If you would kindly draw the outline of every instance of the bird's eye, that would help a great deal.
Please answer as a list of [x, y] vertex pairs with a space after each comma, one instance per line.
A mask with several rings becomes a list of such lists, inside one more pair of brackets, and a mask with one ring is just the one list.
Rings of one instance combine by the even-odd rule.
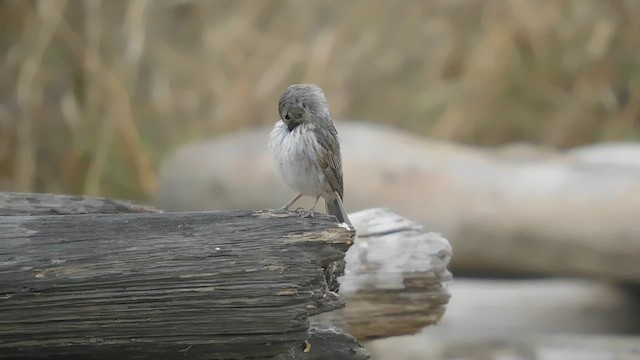
[[286, 120], [290, 120], [290, 118], [289, 114], [286, 114], [285, 117]]

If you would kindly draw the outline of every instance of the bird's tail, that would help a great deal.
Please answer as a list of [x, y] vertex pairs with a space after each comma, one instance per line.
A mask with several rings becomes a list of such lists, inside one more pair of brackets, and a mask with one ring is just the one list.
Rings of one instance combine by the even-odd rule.
[[351, 226], [352, 225], [343, 206], [342, 202], [337, 193], [336, 196], [333, 200], [329, 201], [325, 199], [325, 203], [327, 214], [335, 216], [340, 223], [345, 223]]

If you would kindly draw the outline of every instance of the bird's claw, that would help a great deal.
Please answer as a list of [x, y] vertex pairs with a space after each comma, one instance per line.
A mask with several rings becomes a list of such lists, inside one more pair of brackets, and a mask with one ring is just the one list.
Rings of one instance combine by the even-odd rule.
[[304, 213], [302, 217], [313, 217], [313, 215], [309, 216], [306, 215], [308, 215], [310, 211], [306, 211], [303, 207], [299, 207], [293, 210], [290, 209], [286, 207], [280, 207], [282, 208], [272, 209], [267, 209], [271, 212], [282, 214], [292, 212], [300, 213]]
[[304, 212], [302, 216], [304, 218], [314, 218], [315, 214], [315, 212], [312, 208], [311, 210]]

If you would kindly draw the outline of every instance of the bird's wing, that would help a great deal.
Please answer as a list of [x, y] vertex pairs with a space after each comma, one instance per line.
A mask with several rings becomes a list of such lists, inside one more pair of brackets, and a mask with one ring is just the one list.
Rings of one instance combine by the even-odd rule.
[[340, 148], [337, 136], [337, 131], [332, 122], [314, 126], [313, 130], [316, 140], [323, 150], [319, 157], [321, 168], [326, 178], [333, 190], [337, 192], [341, 199], [343, 198], [343, 179]]

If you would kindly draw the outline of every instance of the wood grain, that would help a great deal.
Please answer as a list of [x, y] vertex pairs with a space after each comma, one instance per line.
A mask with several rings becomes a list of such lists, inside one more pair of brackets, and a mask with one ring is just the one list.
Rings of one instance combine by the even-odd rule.
[[335, 278], [331, 264], [342, 259], [353, 240], [354, 232], [339, 226], [330, 217], [319, 215], [312, 219], [304, 219], [296, 214], [278, 214], [266, 212], [235, 211], [231, 212], [143, 213], [0, 217], [0, 358], [32, 357], [65, 358], [90, 354], [94, 358], [273, 358], [300, 346], [308, 338], [309, 316], [343, 307], [343, 301], [328, 288], [326, 278]]

